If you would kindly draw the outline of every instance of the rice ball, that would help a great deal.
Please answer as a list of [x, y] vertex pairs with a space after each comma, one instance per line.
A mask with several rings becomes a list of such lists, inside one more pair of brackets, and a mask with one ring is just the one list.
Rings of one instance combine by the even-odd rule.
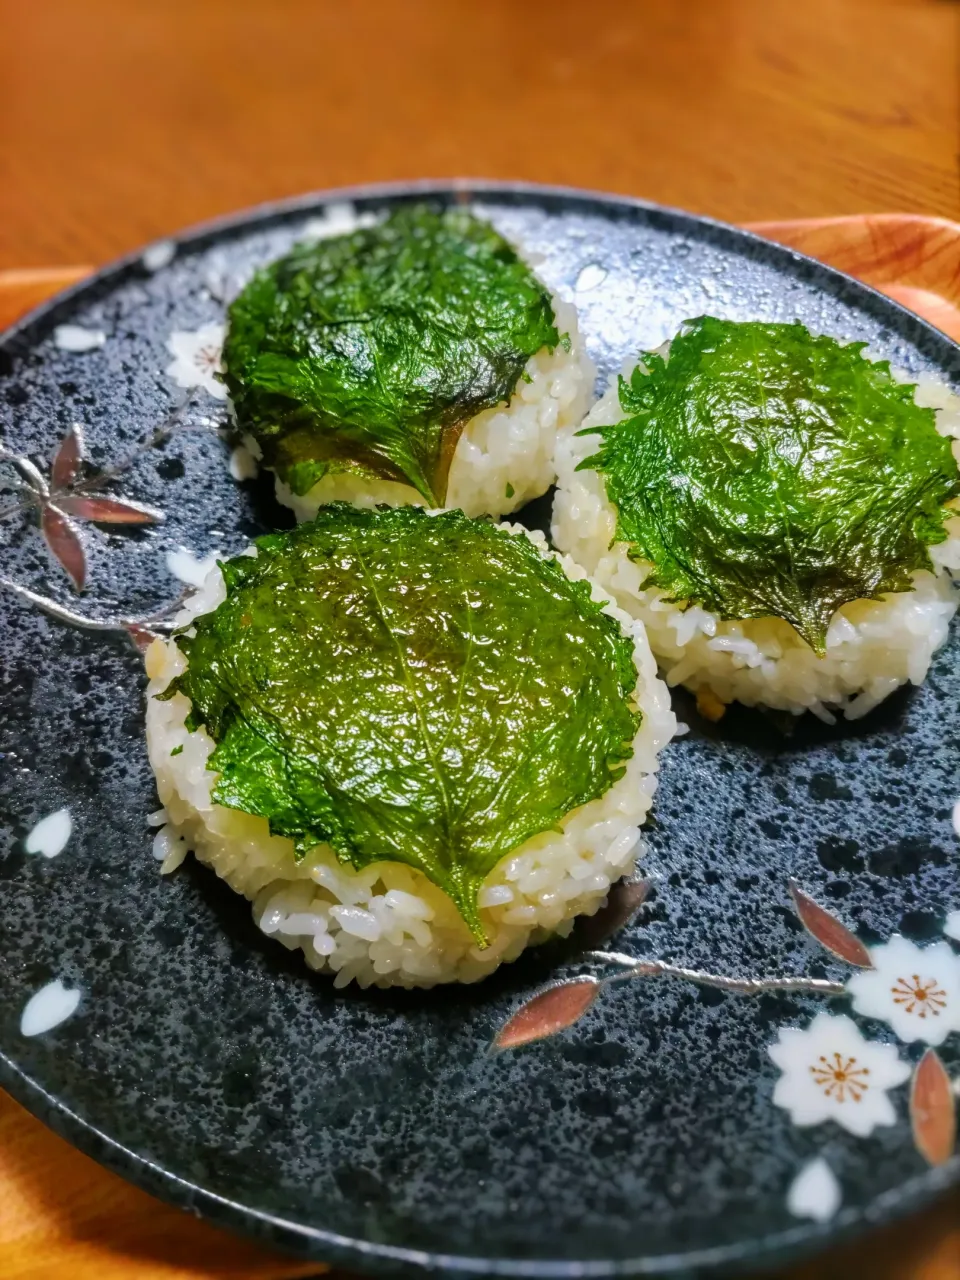
[[[641, 847], [640, 829], [655, 793], [659, 752], [672, 736], [677, 725], [642, 626], [627, 617], [599, 587], [590, 582], [590, 598], [603, 606], [593, 611], [614, 620], [636, 678], [629, 703], [641, 717], [619, 777], [612, 773], [603, 793], [564, 813], [559, 821], [509, 849], [484, 878], [476, 900], [486, 945], [481, 945], [450, 896], [417, 866], [384, 858], [358, 869], [321, 841], [298, 857], [293, 838], [272, 833], [267, 818], [215, 800], [218, 774], [208, 765], [216, 745], [208, 730], [191, 721], [192, 702], [182, 691], [169, 696], [170, 685], [188, 670], [188, 659], [177, 639], [156, 639], [148, 651], [147, 742], [163, 809], [154, 849], [164, 871], [173, 870], [190, 851], [251, 901], [259, 929], [289, 949], [301, 950], [310, 968], [334, 974], [336, 985], [427, 987], [441, 982], [475, 982], [548, 935], [568, 932], [576, 916], [595, 913], [613, 883], [632, 870]], [[221, 568], [215, 568], [175, 621], [178, 628], [189, 628], [224, 604], [228, 591]], [[542, 560], [559, 565], [568, 580], [575, 583], [587, 577], [579, 566], [548, 551], [543, 537], [512, 526], [485, 526], [492, 538], [528, 538]], [[422, 514], [422, 520], [463, 520], [459, 513]], [[436, 634], [446, 634], [450, 618], [437, 615]], [[369, 746], [358, 742], [358, 759]]]
[[[923, 682], [935, 652], [943, 645], [960, 598], [953, 581], [960, 573], [960, 504], [954, 499], [946, 505], [959, 513], [945, 520], [946, 540], [928, 547], [933, 568], [913, 571], [912, 590], [887, 593], [876, 599], [856, 599], [837, 609], [827, 630], [824, 655], [819, 657], [791, 624], [777, 616], [727, 620], [689, 600], [671, 600], [667, 592], [646, 583], [655, 566], [649, 561], [631, 558], [629, 544], [617, 539], [618, 512], [608, 496], [605, 476], [593, 468], [578, 469], [598, 448], [598, 435], [583, 434], [591, 429], [620, 423], [624, 418], [616, 378], [585, 419], [580, 433], [557, 442], [558, 481], [551, 528], [556, 546], [582, 565], [630, 616], [643, 621], [650, 644], [669, 686], [681, 685], [696, 693], [701, 714], [716, 721], [733, 700], [799, 714], [807, 710], [831, 724], [839, 713], [851, 720], [865, 715], [899, 686]], [[916, 382], [915, 404], [934, 410], [938, 434], [960, 441], [960, 398], [939, 380], [925, 374]], [[891, 371], [900, 383], [916, 381], [905, 373]], [[628, 382], [637, 367], [634, 363], [623, 371]], [[658, 351], [669, 360], [669, 342]], [[954, 444], [954, 458], [960, 458], [960, 444]]]
[[379, 222], [346, 235], [302, 245], [258, 273], [232, 305], [224, 351], [224, 373], [239, 434], [248, 453], [276, 474], [276, 496], [302, 520], [310, 520], [320, 506], [341, 499], [361, 506], [416, 504], [461, 509], [471, 516], [507, 514], [545, 492], [553, 482], [556, 442], [578, 425], [591, 399], [596, 374], [579, 334], [575, 307], [552, 293], [520, 255], [492, 226], [465, 210], [400, 205]]

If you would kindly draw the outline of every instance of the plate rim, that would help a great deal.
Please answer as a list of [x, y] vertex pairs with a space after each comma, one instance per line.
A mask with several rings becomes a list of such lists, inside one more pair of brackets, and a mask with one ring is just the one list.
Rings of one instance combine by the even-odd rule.
[[[417, 1249], [345, 1236], [247, 1206], [196, 1184], [122, 1144], [52, 1095], [0, 1048], [0, 1085], [28, 1112], [103, 1167], [162, 1200], [272, 1247], [321, 1263], [361, 1266], [372, 1273], [443, 1272], [450, 1276], [491, 1275], [551, 1280], [622, 1275], [681, 1276], [708, 1271], [718, 1274], [733, 1265], [770, 1266], [811, 1254], [902, 1218], [923, 1207], [960, 1182], [960, 1154], [881, 1193], [866, 1205], [842, 1210], [836, 1219], [823, 1225], [808, 1223], [711, 1248], [619, 1259], [484, 1258]], [[672, 224], [702, 238], [705, 233], [734, 249], [757, 249], [781, 271], [804, 267], [808, 279], [836, 296], [851, 292], [869, 314], [894, 319], [893, 331], [916, 346], [955, 383], [960, 382], [960, 344], [879, 290], [818, 259], [725, 221], [641, 198], [573, 186], [462, 177], [352, 184], [268, 201], [197, 222], [167, 236], [158, 237], [97, 268], [93, 273], [40, 303], [0, 333], [0, 353], [10, 352], [61, 309], [142, 267], [142, 255], [150, 245], [169, 240], [180, 249], [201, 249], [206, 242], [310, 212], [331, 203], [440, 197], [455, 203], [471, 197], [544, 207], [571, 205], [606, 216], [628, 214], [641, 224]]]
[[456, 177], [349, 184], [269, 200], [192, 223], [167, 235], [155, 237], [96, 268], [93, 272], [36, 305], [0, 333], [0, 350], [57, 309], [132, 268], [142, 268], [143, 255], [152, 245], [169, 241], [177, 247], [199, 248], [204, 240], [220, 238], [254, 223], [278, 220], [309, 212], [316, 206], [364, 200], [452, 197], [454, 202], [465, 202], [468, 196], [505, 197], [509, 202], [594, 204], [607, 213], [628, 211], [648, 221], [658, 218], [687, 225], [744, 246], [755, 245], [783, 265], [804, 265], [835, 285], [859, 293], [870, 311], [897, 315], [901, 334], [917, 345], [930, 345], [952, 355], [958, 364], [953, 373], [960, 379], [960, 345], [925, 319], [871, 285], [812, 256], [734, 223], [640, 197], [562, 184], [548, 184], [522, 180]]

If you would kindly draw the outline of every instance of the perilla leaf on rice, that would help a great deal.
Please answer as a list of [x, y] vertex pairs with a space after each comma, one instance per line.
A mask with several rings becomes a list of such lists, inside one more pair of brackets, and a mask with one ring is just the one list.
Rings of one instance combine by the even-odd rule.
[[265, 461], [296, 494], [304, 494], [329, 471], [410, 483], [431, 506], [443, 506], [451, 461], [464, 425], [480, 411], [509, 400], [529, 358], [545, 346], [552, 351], [560, 342], [549, 292], [501, 235], [466, 210], [404, 205], [394, 209], [382, 223], [341, 236], [297, 245], [289, 254], [257, 273], [230, 308], [223, 362], [239, 430], [256, 437]]
[[358, 870], [380, 860], [416, 866], [452, 898], [480, 945], [485, 944], [476, 901], [481, 883], [500, 859], [537, 833], [551, 829], [573, 809], [602, 795], [622, 773], [641, 719], [632, 697], [636, 681], [632, 641], [591, 596], [589, 583], [569, 579], [556, 559], [544, 556], [527, 537], [453, 511], [430, 515], [418, 507], [366, 510], [340, 503], [320, 508], [315, 522], [257, 540], [257, 557], [240, 556], [222, 564], [228, 597], [217, 609], [195, 620], [195, 635], [177, 635], [189, 666], [160, 697], [183, 693], [192, 701], [191, 727], [204, 726], [217, 744], [208, 766], [220, 773], [212, 796], [218, 803], [267, 818], [272, 833], [292, 838], [299, 855], [324, 841]]
[[831, 617], [845, 602], [912, 590], [911, 571], [932, 568], [928, 547], [944, 540], [945, 504], [960, 494], [960, 478], [949, 439], [937, 434], [934, 411], [915, 404], [912, 386], [894, 380], [887, 362], [864, 358], [864, 345], [811, 334], [803, 325], [729, 321], [703, 316], [686, 323], [665, 354], [644, 352], [629, 381], [620, 378], [621, 422], [590, 429], [603, 438], [598, 452], [579, 465], [600, 472], [618, 516], [615, 539], [629, 544], [631, 558], [654, 564], [645, 584], [662, 589], [673, 600], [695, 603], [725, 619], [783, 617], [821, 657]]

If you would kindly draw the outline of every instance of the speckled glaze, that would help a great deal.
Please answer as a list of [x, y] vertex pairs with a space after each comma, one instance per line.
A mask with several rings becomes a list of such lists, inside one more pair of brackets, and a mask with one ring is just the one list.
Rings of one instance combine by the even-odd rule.
[[[780, 1027], [829, 1006], [810, 997], [746, 999], [661, 979], [618, 986], [567, 1034], [513, 1053], [485, 1054], [492, 1034], [514, 1007], [576, 952], [576, 941], [531, 953], [477, 987], [419, 993], [339, 992], [253, 928], [248, 905], [192, 862], [166, 881], [158, 876], [145, 817], [157, 805], [144, 745], [142, 664], [125, 639], [76, 632], [4, 592], [0, 619], [0, 1083], [61, 1134], [150, 1191], [288, 1250], [365, 1270], [527, 1275], [688, 1274], [769, 1262], [914, 1206], [957, 1177], [957, 1160], [930, 1173], [911, 1144], [904, 1097], [897, 1100], [900, 1123], [863, 1141], [837, 1129], [800, 1131], [770, 1101], [776, 1070], [764, 1051]], [[656, 890], [616, 947], [722, 973], [848, 976], [802, 932], [787, 895], [788, 876], [871, 938], [935, 936], [960, 900], [957, 841], [949, 816], [960, 789], [960, 644], [955, 634], [920, 691], [901, 692], [866, 720], [830, 729], [806, 717], [788, 738], [763, 715], [735, 707], [718, 727], [701, 722], [684, 694], [677, 709], [692, 731], [666, 751], [644, 870]], [[549, 285], [574, 299], [602, 381], [640, 347], [659, 344], [686, 318], [706, 311], [736, 319], [792, 320], [870, 345], [899, 365], [960, 381], [960, 349], [893, 303], [833, 271], [734, 229], [639, 203], [560, 191], [465, 184], [432, 190], [441, 200], [470, 199], [509, 237], [522, 241]], [[426, 190], [404, 187], [321, 196], [255, 212], [180, 238], [175, 259], [152, 274], [132, 257], [55, 301], [0, 339], [0, 439], [45, 463], [71, 421], [83, 422], [91, 460], [103, 464], [124, 454], [168, 412], [177, 390], [165, 376], [168, 334], [214, 320], [254, 266], [283, 252], [328, 199], [349, 197], [371, 210]], [[91, 583], [80, 604], [28, 521], [0, 524], [2, 573], [89, 613], [147, 612], [179, 592], [163, 554], [178, 547], [235, 552], [280, 517], [264, 484], [234, 484], [222, 440], [201, 426], [146, 454], [123, 479], [124, 494], [166, 510], [167, 524], [134, 532], [85, 531]], [[828, 1227], [799, 1222], [787, 1212], [787, 1190], [808, 1159], [823, 1155], [843, 1186], [843, 1209]], [[27, 1041], [18, 1030], [29, 995], [56, 978], [83, 993], [77, 1013], [52, 1032]], [[38, 818], [66, 805], [75, 823], [69, 846], [53, 861], [26, 855], [23, 840]], [[53, 328], [68, 321], [106, 332], [104, 347], [80, 355], [56, 349]], [[189, 421], [223, 422], [224, 405], [200, 397]], [[948, 1041], [942, 1057], [955, 1072], [960, 1056]], [[527, 510], [543, 526], [548, 503]]]

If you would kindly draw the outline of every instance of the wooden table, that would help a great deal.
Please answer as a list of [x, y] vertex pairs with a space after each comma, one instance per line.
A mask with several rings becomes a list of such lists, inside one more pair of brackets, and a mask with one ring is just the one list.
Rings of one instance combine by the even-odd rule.
[[[737, 221], [889, 210], [960, 217], [956, 60], [960, 6], [945, 0], [588, 0], [207, 0], [0, 0], [0, 269], [97, 263], [181, 226], [241, 206], [310, 189], [370, 180], [463, 174], [572, 184], [641, 195]], [[0, 1275], [6, 1280], [185, 1280], [303, 1276], [313, 1269], [266, 1255], [154, 1201], [92, 1165], [0, 1095]], [[960, 1280], [960, 1195], [918, 1217], [788, 1274], [793, 1280], [868, 1275], [873, 1280]]]

